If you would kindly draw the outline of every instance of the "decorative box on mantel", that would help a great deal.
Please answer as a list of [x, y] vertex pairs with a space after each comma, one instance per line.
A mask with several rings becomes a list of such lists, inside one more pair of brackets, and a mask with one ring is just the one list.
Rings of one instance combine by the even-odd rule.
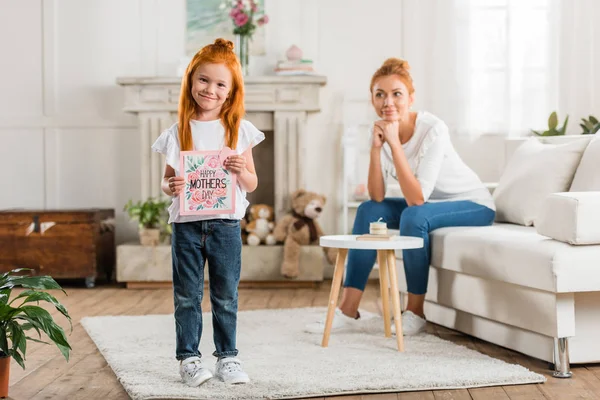
[[[284, 214], [288, 206], [288, 196], [292, 191], [306, 186], [302, 172], [307, 149], [305, 138], [307, 113], [320, 111], [319, 102], [319, 88], [327, 83], [324, 76], [245, 76], [245, 104], [247, 113], [246, 118], [261, 130], [274, 132], [274, 206], [276, 218]], [[117, 79], [117, 83], [125, 87], [125, 111], [137, 114], [139, 119], [141, 166], [141, 199], [162, 196], [160, 185], [164, 165], [162, 155], [152, 152], [150, 146], [163, 130], [169, 127], [176, 121], [181, 82], [181, 77], [130, 77]]]

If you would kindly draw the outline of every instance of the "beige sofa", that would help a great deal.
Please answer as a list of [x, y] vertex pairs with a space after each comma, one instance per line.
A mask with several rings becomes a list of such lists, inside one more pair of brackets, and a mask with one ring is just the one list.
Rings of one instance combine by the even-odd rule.
[[[600, 362], [600, 161], [600, 137], [573, 136], [560, 138], [508, 140], [506, 146], [508, 164], [494, 192], [498, 221], [493, 226], [444, 228], [431, 233], [432, 256], [425, 312], [428, 320], [554, 364], [556, 377], [571, 377], [569, 363]], [[399, 288], [404, 294], [406, 286], [402, 263], [398, 262]]]

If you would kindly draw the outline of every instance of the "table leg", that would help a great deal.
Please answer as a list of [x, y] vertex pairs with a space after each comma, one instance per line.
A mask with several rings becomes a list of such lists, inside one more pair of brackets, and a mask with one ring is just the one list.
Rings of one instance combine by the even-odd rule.
[[388, 250], [387, 255], [388, 267], [390, 279], [390, 286], [392, 294], [392, 298], [394, 319], [396, 331], [396, 335], [398, 348], [398, 351], [403, 352], [404, 350], [404, 344], [403, 339], [401, 318], [400, 301], [398, 286], [396, 266], [395, 257], [395, 252], [392, 250]]
[[379, 268], [379, 276], [381, 295], [385, 337], [391, 337], [391, 324], [389, 290], [389, 275], [387, 263], [387, 255], [385, 250], [377, 250], [377, 256]]
[[338, 249], [338, 252], [333, 277], [329, 300], [325, 327], [322, 342], [322, 347], [327, 347], [333, 320], [343, 276], [345, 265], [346, 256], [348, 251], [347, 249]]

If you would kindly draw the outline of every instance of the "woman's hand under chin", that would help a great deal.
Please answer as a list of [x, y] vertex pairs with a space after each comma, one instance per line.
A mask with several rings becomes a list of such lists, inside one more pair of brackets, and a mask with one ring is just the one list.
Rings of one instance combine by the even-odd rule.
[[374, 132], [379, 131], [382, 133], [384, 142], [387, 142], [390, 147], [400, 146], [401, 144], [399, 134], [399, 129], [400, 125], [398, 120], [394, 121], [389, 121], [381, 120], [374, 123]]
[[384, 134], [382, 129], [376, 124], [373, 126], [372, 133], [372, 142], [371, 144], [372, 148], [376, 149], [380, 149], [383, 145], [384, 141]]

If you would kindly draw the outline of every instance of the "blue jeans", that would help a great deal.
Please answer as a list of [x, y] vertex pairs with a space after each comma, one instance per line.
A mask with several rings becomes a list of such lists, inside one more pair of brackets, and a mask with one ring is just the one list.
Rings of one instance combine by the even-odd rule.
[[215, 219], [173, 224], [172, 245], [173, 279], [176, 332], [176, 359], [182, 360], [192, 356], [200, 356], [199, 345], [202, 334], [202, 311], [201, 307], [204, 291], [204, 264], [208, 261], [210, 297], [212, 309], [213, 335], [216, 351], [212, 354], [218, 358], [235, 356], [239, 353], [236, 347], [236, 336], [238, 301], [238, 289], [241, 267], [241, 252], [242, 246], [239, 220]]
[[[369, 201], [362, 203], [358, 208], [353, 228], [352, 234], [364, 234], [369, 233], [369, 224], [381, 218], [386, 221], [389, 229], [400, 229], [401, 235], [421, 237], [424, 241], [424, 247], [419, 249], [403, 250], [403, 261], [407, 283], [409, 293], [420, 295], [427, 292], [428, 280], [431, 252], [429, 233], [436, 229], [444, 227], [467, 226], [485, 226], [493, 224], [495, 212], [488, 207], [469, 201], [453, 201], [428, 203], [418, 206], [408, 206], [404, 198], [385, 198], [382, 202]], [[376, 250], [349, 250], [345, 281], [344, 286], [364, 290], [370, 273], [376, 260]]]

